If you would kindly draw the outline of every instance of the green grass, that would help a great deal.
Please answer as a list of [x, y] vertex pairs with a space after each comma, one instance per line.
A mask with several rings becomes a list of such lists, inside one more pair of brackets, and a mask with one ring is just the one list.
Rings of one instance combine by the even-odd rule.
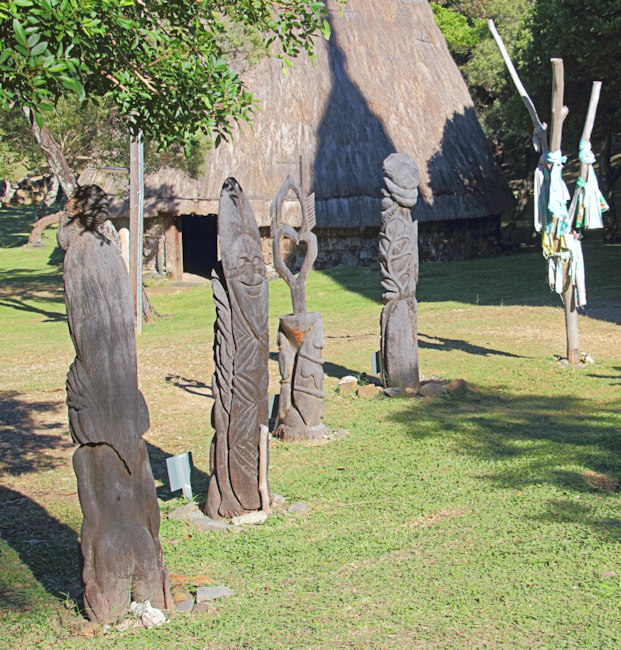
[[[235, 647], [477, 648], [620, 648], [619, 604], [621, 596], [621, 402], [621, 246], [603, 246], [594, 238], [585, 244], [589, 301], [587, 314], [580, 316], [581, 347], [597, 358], [596, 366], [560, 367], [553, 358], [564, 353], [563, 311], [557, 298], [546, 289], [544, 259], [536, 252], [462, 262], [422, 265], [418, 290], [421, 372], [426, 377], [465, 378], [474, 388], [464, 396], [436, 399], [340, 397], [336, 391], [338, 376], [370, 372], [370, 356], [379, 347], [379, 277], [375, 268], [343, 269], [310, 274], [309, 309], [321, 311], [326, 337], [327, 426], [349, 432], [337, 441], [318, 445], [272, 442], [269, 479], [273, 491], [310, 504], [309, 517], [272, 516], [265, 525], [234, 535], [201, 534], [183, 523], [162, 519], [161, 538], [168, 569], [190, 583], [227, 584], [235, 595], [216, 603], [216, 613], [176, 617], [157, 630], [110, 631], [94, 639], [75, 635], [75, 619], [67, 609], [80, 594], [77, 543], [81, 518], [70, 461], [72, 451], [64, 406], [64, 380], [73, 352], [66, 326], [60, 274], [51, 231], [43, 249], [23, 249], [30, 216], [28, 209], [0, 213], [0, 298], [2, 398], [0, 441], [0, 647], [228, 648]], [[166, 491], [164, 457], [191, 449], [196, 467], [193, 488], [204, 492], [211, 435], [209, 391], [214, 312], [210, 287], [175, 288], [166, 283], [149, 288], [156, 309], [167, 316], [145, 327], [138, 343], [140, 384], [150, 408], [152, 427], [146, 436], [164, 515], [182, 502]], [[280, 280], [270, 282], [270, 349], [274, 353], [277, 318], [291, 309], [287, 287]], [[270, 360], [271, 392], [278, 390], [277, 363]]]

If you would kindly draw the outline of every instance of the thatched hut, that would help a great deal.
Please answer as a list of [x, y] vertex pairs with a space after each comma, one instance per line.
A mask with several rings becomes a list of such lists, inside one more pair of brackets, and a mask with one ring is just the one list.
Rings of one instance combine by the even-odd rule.
[[[426, 0], [348, 0], [341, 13], [336, 0], [326, 1], [332, 28], [331, 41], [317, 40], [315, 63], [301, 56], [284, 75], [280, 61], [267, 58], [244, 76], [260, 105], [251, 125], [241, 124], [230, 141], [208, 155], [205, 175], [194, 181], [171, 169], [146, 178], [146, 217], [176, 218], [188, 247], [188, 238], [196, 246], [201, 236], [196, 225], [217, 212], [219, 192], [225, 177], [236, 176], [248, 196], [269, 251], [269, 207], [286, 175], [303, 176], [309, 190], [315, 191], [319, 248], [317, 266], [370, 263], [376, 259], [377, 235], [379, 229], [383, 158], [395, 151], [408, 153], [421, 167], [420, 199], [412, 212], [419, 221], [421, 259], [444, 259], [470, 256], [479, 252], [492, 252], [498, 245], [499, 215], [511, 206], [512, 196], [492, 157], [475, 114], [469, 92], [451, 56]], [[119, 200], [113, 208], [120, 214], [127, 206]], [[183, 251], [186, 264], [191, 263], [188, 249]], [[295, 226], [296, 212], [294, 207], [290, 217]], [[198, 247], [204, 253], [209, 243]]]

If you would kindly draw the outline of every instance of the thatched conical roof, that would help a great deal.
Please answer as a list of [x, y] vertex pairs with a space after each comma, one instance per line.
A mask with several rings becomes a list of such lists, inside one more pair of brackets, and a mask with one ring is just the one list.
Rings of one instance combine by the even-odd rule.
[[317, 38], [315, 63], [301, 55], [284, 75], [280, 61], [267, 58], [245, 75], [247, 86], [253, 91], [260, 107], [251, 123], [236, 127], [233, 139], [208, 155], [206, 174], [196, 182], [171, 169], [147, 178], [145, 211], [206, 214], [216, 213], [221, 186], [227, 176], [235, 176], [247, 194], [259, 225], [269, 225], [269, 206], [288, 173], [300, 178], [300, 155], [307, 186], [316, 193], [317, 226], [354, 228], [379, 225], [383, 159], [395, 151], [407, 153], [418, 163], [421, 173], [420, 198], [413, 212], [421, 220], [465, 219], [499, 214], [511, 206], [511, 193], [493, 160], [476, 116], [468, 90], [436, 24], [427, 0], [348, 0], [341, 15], [336, 0], [326, 1], [333, 33], [329, 42]]

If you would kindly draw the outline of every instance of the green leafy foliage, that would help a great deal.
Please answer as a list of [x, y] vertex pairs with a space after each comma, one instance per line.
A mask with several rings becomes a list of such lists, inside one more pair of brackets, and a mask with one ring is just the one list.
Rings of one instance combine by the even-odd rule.
[[433, 11], [435, 22], [441, 30], [447, 42], [450, 52], [456, 59], [465, 61], [470, 58], [473, 48], [478, 45], [485, 32], [486, 28], [485, 21], [478, 19], [470, 20], [464, 15], [443, 6], [437, 2], [430, 2]]
[[[60, 97], [56, 104], [45, 109], [45, 123], [52, 136], [59, 146], [71, 170], [77, 175], [87, 166], [127, 166], [129, 158], [129, 138], [126, 126], [114, 105], [108, 100], [79, 102], [75, 96]], [[31, 129], [18, 106], [0, 112], [0, 179], [17, 180], [27, 175], [45, 175], [51, 173], [48, 161], [33, 136]], [[145, 169], [148, 173], [163, 167], [174, 167], [184, 171], [192, 177], [200, 175], [206, 152], [212, 145], [208, 136], [200, 136], [188, 156], [182, 144], [174, 143], [162, 150], [153, 140], [145, 141]]]
[[15, 103], [32, 108], [39, 127], [60, 98], [72, 95], [81, 103], [88, 97], [107, 97], [131, 133], [143, 132], [145, 139], [157, 141], [161, 149], [178, 142], [186, 149], [196, 145], [201, 134], [214, 134], [216, 143], [229, 136], [234, 122], [249, 119], [254, 103], [251, 93], [245, 88], [234, 63], [235, 53], [243, 55], [246, 41], [255, 52], [275, 44], [277, 55], [287, 60], [303, 51], [312, 54], [314, 34], [327, 31], [324, 3], [310, 0], [228, 0], [188, 2], [184, 0], [10, 0], [0, 3], [0, 101], [5, 108]]
[[[446, 39], [452, 55], [459, 66], [472, 96], [479, 119], [488, 138], [512, 147], [524, 145], [525, 137], [529, 138], [530, 127], [519, 98], [515, 101], [512, 83], [508, 75], [501, 55], [487, 27], [486, 19], [493, 19], [514, 61], [518, 67], [531, 35], [526, 26], [526, 21], [534, 5], [534, 0], [441, 0], [433, 10], [436, 21]], [[462, 40], [456, 42], [458, 35]], [[449, 19], [449, 13], [455, 17]]]
[[621, 131], [621, 111], [617, 108], [621, 91], [621, 71], [617, 63], [619, 59], [619, 36], [621, 32], [621, 1], [600, 2], [596, 0], [540, 0], [536, 4], [526, 26], [533, 36], [525, 48], [522, 69], [536, 100], [544, 112], [549, 111], [551, 93], [550, 88], [551, 70], [549, 61], [551, 57], [563, 58], [565, 75], [565, 104], [571, 109], [566, 122], [565, 130], [579, 134], [588, 105], [592, 81], [602, 81], [602, 89], [594, 133], [598, 135]]

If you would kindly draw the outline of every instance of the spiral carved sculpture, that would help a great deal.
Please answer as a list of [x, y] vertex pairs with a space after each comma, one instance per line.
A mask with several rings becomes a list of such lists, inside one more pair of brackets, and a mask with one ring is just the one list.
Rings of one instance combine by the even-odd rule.
[[137, 363], [131, 292], [128, 274], [119, 251], [106, 235], [108, 208], [107, 195], [98, 186], [82, 186], [69, 200], [59, 227], [57, 238], [65, 253], [63, 273], [68, 324], [76, 355], [68, 374], [66, 387], [70, 430], [74, 441], [79, 445], [73, 457], [83, 518], [81, 533], [85, 609], [90, 619], [102, 623], [112, 623], [125, 613], [131, 601], [149, 600], [154, 607], [167, 610], [172, 604], [167, 573], [159, 540], [160, 513], [146, 446], [142, 436], [150, 426], [147, 406], [137, 383]]
[[383, 384], [392, 387], [417, 387], [419, 383], [416, 286], [418, 279], [418, 221], [411, 218], [411, 208], [416, 203], [420, 178], [418, 166], [407, 154], [395, 153], [387, 157], [383, 164], [384, 180], [386, 187], [383, 191], [380, 235], [379, 233], [379, 261], [382, 289], [382, 301], [385, 305], [381, 315], [381, 353], [383, 365]]

